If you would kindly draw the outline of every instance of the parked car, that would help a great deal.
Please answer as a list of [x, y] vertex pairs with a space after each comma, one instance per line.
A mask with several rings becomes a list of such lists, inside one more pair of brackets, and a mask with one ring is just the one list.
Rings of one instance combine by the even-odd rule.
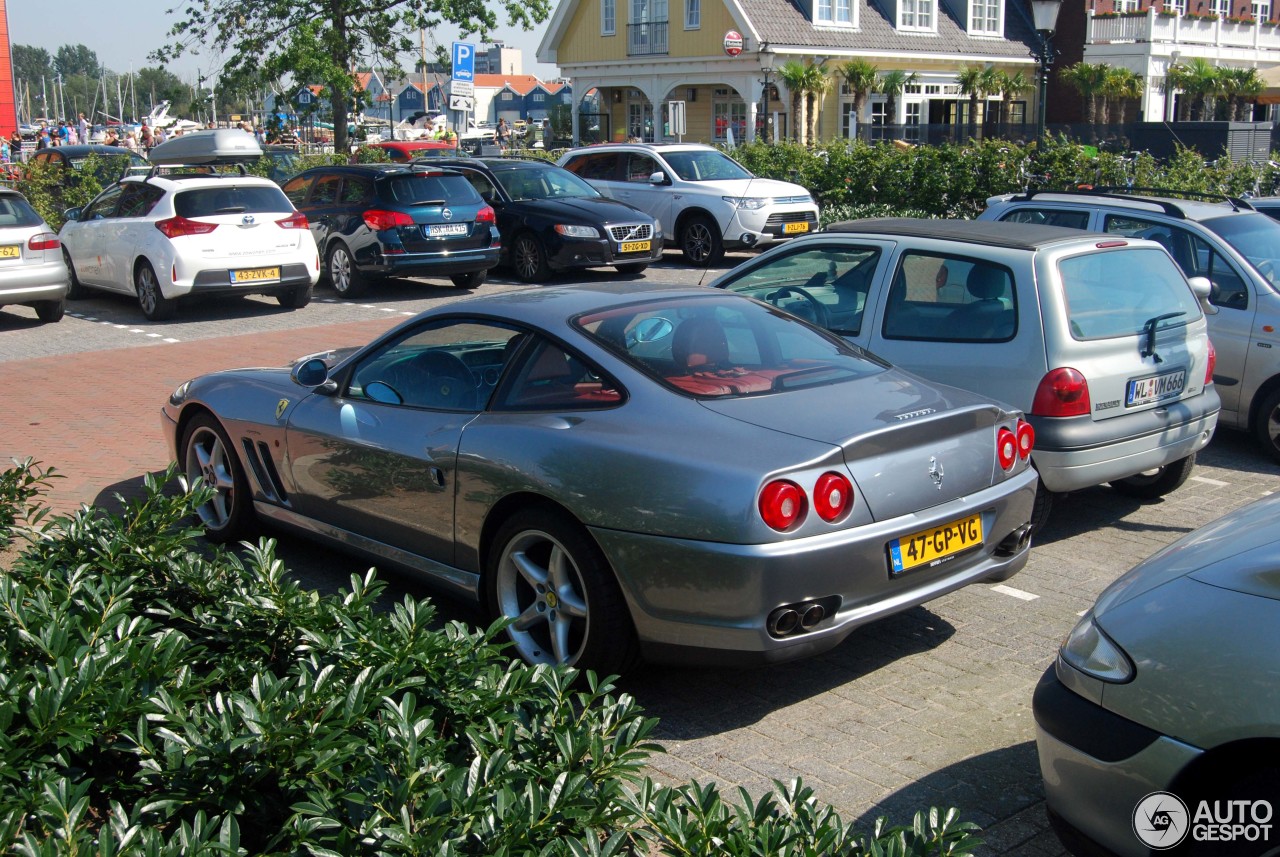
[[756, 297], [806, 318], [900, 366], [930, 379], [990, 396], [1025, 411], [1038, 436], [1034, 461], [1041, 478], [1035, 521], [1038, 527], [1047, 519], [1054, 495], [1106, 483], [1131, 497], [1154, 498], [1176, 490], [1191, 474], [1197, 452], [1211, 439], [1220, 406], [1213, 379], [1213, 350], [1197, 296], [1167, 253], [1155, 242], [1027, 224], [897, 218], [846, 222], [772, 250], [721, 276], [711, 285]]
[[421, 166], [378, 164], [314, 167], [285, 182], [284, 194], [308, 217], [330, 283], [341, 298], [355, 298], [363, 294], [374, 280], [388, 276], [448, 276], [455, 286], [472, 289], [485, 281], [488, 270], [497, 264], [500, 244], [495, 212], [460, 173]]
[[77, 144], [40, 149], [31, 154], [29, 163], [50, 165], [64, 169], [69, 179], [77, 177], [92, 155], [96, 160], [95, 177], [102, 186], [118, 181], [126, 175], [146, 174], [151, 168], [149, 162], [138, 153], [123, 147], [98, 144]]
[[1218, 355], [1214, 378], [1222, 401], [1221, 424], [1253, 433], [1264, 449], [1280, 462], [1280, 315], [1280, 223], [1254, 209], [1268, 203], [1211, 197], [1211, 201], [1182, 199], [1118, 191], [1094, 192], [1036, 192], [993, 197], [979, 219], [1006, 222], [1046, 223], [1155, 240], [1165, 246], [1188, 277], [1205, 277], [1211, 282], [1209, 331]]
[[11, 304], [33, 307], [40, 322], [57, 322], [63, 317], [65, 300], [69, 286], [68, 271], [63, 261], [59, 239], [21, 193], [8, 188], [0, 188], [0, 307]]
[[701, 266], [717, 264], [726, 248], [763, 247], [814, 231], [818, 225], [818, 208], [807, 189], [791, 183], [756, 177], [722, 151], [704, 144], [602, 144], [571, 150], [560, 157], [558, 164], [583, 178], [607, 196], [626, 202], [652, 215], [663, 225], [665, 242], [679, 247], [689, 263]]
[[[1049, 814], [1060, 837], [1076, 854], [1105, 853], [1134, 857], [1183, 846], [1172, 853], [1202, 855], [1275, 855], [1280, 838], [1272, 814], [1280, 802], [1280, 675], [1276, 655], [1276, 629], [1280, 624], [1280, 494], [1241, 508], [1167, 546], [1110, 585], [1072, 631], [1036, 689], [1033, 702], [1039, 758]], [[1270, 831], [1246, 830], [1260, 819]]]
[[458, 153], [458, 148], [456, 142], [448, 142], [440, 140], [390, 140], [370, 143], [369, 147], [385, 151], [394, 163], [408, 163], [416, 158], [427, 157], [455, 157]]
[[431, 160], [426, 161], [462, 173], [485, 201], [494, 207], [502, 243], [500, 262], [509, 265], [521, 280], [540, 283], [561, 270], [613, 266], [621, 273], [637, 274], [662, 257], [661, 226], [653, 217], [627, 204], [605, 197], [573, 173], [544, 161], [508, 158]]
[[256, 516], [407, 568], [516, 622], [508, 631], [517, 653], [531, 663], [563, 663], [610, 672], [625, 668], [639, 651], [654, 659], [780, 661], [830, 649], [858, 626], [979, 580], [1010, 577], [1026, 563], [1036, 478], [1027, 461], [1034, 436], [1017, 411], [904, 373], [817, 328], [742, 296], [696, 288], [529, 288], [446, 304], [411, 319], [366, 346], [302, 359], [291, 368], [226, 371], [181, 384], [164, 407], [165, 434], [188, 483], [201, 479], [217, 490], [198, 510], [211, 540], [241, 538]]
[[270, 170], [267, 176], [277, 183], [282, 184], [300, 171], [298, 164], [301, 158], [301, 154], [295, 146], [276, 144], [263, 145], [264, 156], [270, 160]]

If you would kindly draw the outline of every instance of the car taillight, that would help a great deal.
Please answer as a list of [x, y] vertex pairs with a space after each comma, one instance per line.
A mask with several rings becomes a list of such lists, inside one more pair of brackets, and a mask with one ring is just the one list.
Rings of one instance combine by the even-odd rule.
[[176, 216], [155, 222], [155, 227], [170, 239], [190, 235], [206, 234], [215, 230], [219, 224], [195, 221], [181, 216]]
[[850, 508], [853, 497], [853, 489], [849, 480], [842, 475], [834, 472], [828, 472], [818, 478], [813, 491], [813, 502], [816, 513], [825, 521], [833, 522], [842, 517]]
[[53, 250], [60, 248], [60, 242], [56, 234], [51, 232], [43, 232], [32, 236], [27, 243], [30, 250]]
[[300, 212], [295, 212], [294, 214], [286, 218], [276, 221], [277, 225], [285, 229], [307, 229], [309, 226], [306, 216]]
[[997, 456], [1001, 469], [1008, 470], [1012, 468], [1018, 456], [1018, 442], [1015, 433], [1006, 428], [1001, 428], [997, 435]]
[[1091, 404], [1087, 381], [1079, 371], [1065, 367], [1052, 370], [1043, 377], [1038, 386], [1033, 402], [1031, 413], [1038, 416], [1059, 417], [1086, 415], [1090, 412]]
[[363, 220], [370, 229], [376, 231], [382, 231], [403, 226], [413, 226], [413, 219], [405, 213], [392, 211], [372, 209], [363, 212]]
[[496, 223], [496, 214], [494, 209], [490, 206], [486, 205], [478, 211], [474, 222], [492, 224]]
[[775, 530], [784, 531], [791, 528], [804, 518], [808, 502], [803, 491], [796, 483], [785, 480], [775, 480], [764, 487], [760, 494], [758, 504], [760, 514], [765, 523]]
[[1020, 419], [1017, 425], [1016, 432], [1016, 437], [1019, 457], [1025, 460], [1029, 457], [1034, 447], [1035, 434], [1033, 426], [1026, 421]]
[[1208, 341], [1207, 360], [1207, 366], [1203, 385], [1207, 386], [1213, 382], [1213, 376], [1216, 365], [1216, 351], [1211, 340]]

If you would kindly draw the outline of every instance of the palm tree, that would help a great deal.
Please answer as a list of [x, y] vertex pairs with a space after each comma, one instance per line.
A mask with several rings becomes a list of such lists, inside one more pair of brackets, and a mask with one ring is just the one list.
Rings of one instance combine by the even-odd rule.
[[1012, 112], [1012, 106], [1017, 97], [1035, 88], [1035, 83], [1021, 69], [1012, 74], [1002, 73], [998, 90], [1002, 97], [1001, 122], [1008, 123]]
[[985, 127], [989, 119], [989, 96], [999, 93], [1002, 75], [1001, 71], [991, 66], [983, 69], [978, 81], [980, 102], [982, 110], [981, 125]]
[[838, 67], [837, 72], [853, 95], [854, 101], [854, 108], [855, 130], [856, 124], [862, 121], [863, 112], [868, 96], [877, 86], [877, 67], [866, 60], [856, 59], [847, 62]]
[[803, 87], [804, 80], [807, 74], [807, 66], [798, 61], [788, 61], [777, 69], [777, 75], [784, 84], [791, 96], [791, 105], [793, 128], [793, 136], [798, 143], [804, 144], [804, 133], [806, 129], [805, 116], [805, 101]]
[[969, 96], [969, 104], [968, 123], [971, 137], [976, 133], [977, 113], [979, 96], [983, 89], [985, 68], [978, 66], [963, 66], [957, 75], [957, 80], [961, 94]]
[[1109, 68], [1103, 83], [1104, 109], [1103, 123], [1109, 125], [1111, 121], [1110, 109], [1113, 104], [1118, 110], [1118, 120], [1120, 124], [1125, 124], [1127, 108], [1130, 101], [1141, 98], [1144, 91], [1144, 77], [1128, 68]]
[[1212, 108], [1214, 99], [1221, 91], [1221, 71], [1204, 58], [1196, 57], [1186, 64], [1185, 78], [1181, 82], [1181, 87], [1195, 103], [1195, 118], [1199, 121], [1207, 121], [1213, 119]]
[[1221, 85], [1220, 90], [1228, 101], [1227, 116], [1228, 121], [1245, 121], [1250, 106], [1266, 86], [1255, 69], [1224, 68], [1220, 70]]
[[807, 104], [808, 115], [807, 140], [815, 145], [818, 141], [818, 123], [820, 116], [820, 107], [822, 99], [829, 87], [830, 83], [825, 66], [821, 64], [807, 66], [805, 78], [802, 83], [802, 88]]
[[1064, 69], [1060, 74], [1060, 78], [1079, 92], [1084, 100], [1086, 115], [1086, 120], [1089, 125], [1097, 125], [1099, 118], [1099, 110], [1109, 65], [1105, 63], [1093, 64], [1079, 62]]
[[886, 124], [897, 124], [897, 105], [898, 99], [908, 86], [915, 84], [920, 79], [915, 72], [908, 72], [898, 69], [887, 72], [880, 76], [877, 86], [878, 91], [886, 96]]
[[[1174, 99], [1178, 90], [1184, 90], [1187, 74], [1187, 67], [1180, 64], [1173, 64], [1167, 69], [1162, 88], [1167, 100]], [[1179, 121], [1187, 121], [1189, 98], [1183, 98], [1180, 104], [1174, 120]]]

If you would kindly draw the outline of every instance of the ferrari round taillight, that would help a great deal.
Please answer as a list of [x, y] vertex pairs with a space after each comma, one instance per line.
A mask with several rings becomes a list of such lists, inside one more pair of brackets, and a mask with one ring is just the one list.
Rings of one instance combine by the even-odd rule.
[[1208, 347], [1207, 352], [1207, 363], [1204, 381], [1204, 385], [1207, 386], [1213, 382], [1213, 374], [1216, 367], [1216, 351], [1211, 340], [1207, 342]]
[[1024, 420], [1020, 419], [1017, 425], [1016, 434], [1018, 452], [1018, 456], [1022, 459], [1028, 459], [1034, 446], [1035, 434], [1034, 429], [1031, 424]]
[[1012, 468], [1018, 456], [1018, 442], [1015, 433], [1006, 428], [1000, 428], [997, 437], [997, 455], [1000, 466], [1004, 471]]
[[850, 481], [840, 473], [828, 472], [819, 477], [813, 490], [813, 503], [815, 511], [824, 521], [833, 522], [839, 519], [847, 513], [852, 503], [853, 491]]
[[1047, 373], [1040, 381], [1034, 398], [1031, 413], [1038, 416], [1061, 417], [1087, 415], [1091, 408], [1088, 384], [1083, 374], [1077, 370], [1063, 367], [1055, 369]]
[[804, 492], [796, 483], [785, 480], [776, 480], [764, 486], [759, 497], [758, 506], [761, 517], [767, 525], [776, 530], [783, 531], [790, 529], [800, 522], [806, 513], [807, 503]]

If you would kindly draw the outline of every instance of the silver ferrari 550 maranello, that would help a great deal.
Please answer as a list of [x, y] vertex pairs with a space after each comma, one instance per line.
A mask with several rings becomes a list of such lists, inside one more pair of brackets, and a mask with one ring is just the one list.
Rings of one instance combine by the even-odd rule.
[[163, 408], [163, 426], [188, 485], [200, 479], [216, 487], [216, 496], [198, 511], [212, 541], [233, 541], [260, 518], [424, 576], [510, 620], [507, 633], [522, 658], [617, 673], [636, 659], [750, 663], [798, 658], [834, 647], [857, 626], [983, 579], [1006, 579], [1026, 565], [1036, 476], [1029, 463], [1034, 432], [1015, 409], [902, 372], [819, 328], [753, 299], [718, 290], [604, 285], [528, 290], [457, 301], [420, 314], [365, 346], [303, 358], [290, 367], [232, 370], [182, 383]]

